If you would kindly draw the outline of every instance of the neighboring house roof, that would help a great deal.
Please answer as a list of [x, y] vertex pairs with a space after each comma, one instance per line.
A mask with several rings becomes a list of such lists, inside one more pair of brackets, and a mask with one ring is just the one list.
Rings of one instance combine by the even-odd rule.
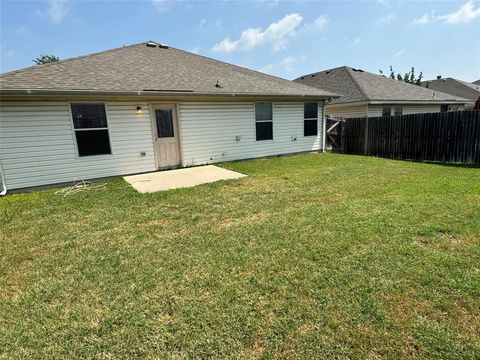
[[478, 85], [480, 85], [480, 79], [478, 80], [473, 82], [473, 84]]
[[173, 94], [240, 95], [305, 96], [327, 98], [339, 96], [333, 93], [293, 82], [170, 47], [164, 46], [154, 42], [148, 42], [123, 47], [102, 52], [47, 64], [34, 66], [0, 75], [0, 91], [5, 94], [28, 90], [33, 93], [52, 92], [62, 93], [66, 92], [111, 93]]
[[474, 101], [480, 96], [480, 85], [478, 85], [471, 83], [452, 78], [442, 78], [428, 81], [424, 81], [420, 84], [425, 87], [434, 90], [436, 90], [454, 95]]
[[428, 89], [415, 85], [388, 78], [382, 75], [378, 75], [361, 70], [345, 66], [302, 76], [293, 81], [313, 86], [337, 93], [343, 96], [334, 100], [330, 104], [337, 104], [363, 102], [429, 102], [433, 101], [458, 102], [463, 103], [468, 100], [456, 96]]

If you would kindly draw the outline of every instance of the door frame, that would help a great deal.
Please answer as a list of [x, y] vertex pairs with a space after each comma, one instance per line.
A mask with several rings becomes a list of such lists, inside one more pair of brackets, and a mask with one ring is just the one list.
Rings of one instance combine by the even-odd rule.
[[[152, 141], [154, 155], [155, 161], [155, 165], [157, 170], [170, 168], [175, 167], [182, 166], [183, 160], [182, 161], [181, 136], [179, 122], [179, 114], [178, 103], [169, 101], [170, 102], [153, 102], [149, 104], [149, 108], [151, 121]], [[157, 148], [156, 144], [157, 138], [157, 130], [155, 110], [162, 108], [172, 109], [172, 113], [174, 118], [174, 130], [177, 135], [177, 148], [179, 156], [178, 165], [166, 166], [162, 167], [160, 164], [159, 154], [157, 154]]]

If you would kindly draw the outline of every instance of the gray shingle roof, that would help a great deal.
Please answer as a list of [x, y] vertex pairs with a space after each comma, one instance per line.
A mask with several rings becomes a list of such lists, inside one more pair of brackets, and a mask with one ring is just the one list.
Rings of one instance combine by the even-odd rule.
[[146, 42], [103, 52], [23, 69], [0, 75], [0, 91], [25, 89], [36, 90], [65, 91], [79, 90], [97, 92], [134, 92], [141, 91], [169, 93], [217, 94], [295, 96], [307, 96], [324, 98], [337, 96], [329, 92], [212, 59], [170, 47], [166, 48], [157, 46], [153, 47], [146, 46]]
[[478, 80], [473, 82], [472, 84], [476, 85], [480, 85], [480, 79]]
[[423, 87], [402, 82], [354, 68], [345, 66], [302, 76], [293, 81], [317, 87], [343, 95], [343, 96], [332, 101], [332, 104], [359, 102], [382, 101], [399, 101], [403, 102], [408, 101], [453, 101], [464, 102], [468, 100], [452, 95], [428, 89]]
[[451, 78], [441, 78], [443, 79], [438, 79], [427, 81], [422, 82], [422, 86], [426, 87], [430, 89], [437, 90], [442, 92], [447, 93], [474, 101], [477, 100], [480, 95], [480, 85], [475, 84], [462, 81], [457, 79]]

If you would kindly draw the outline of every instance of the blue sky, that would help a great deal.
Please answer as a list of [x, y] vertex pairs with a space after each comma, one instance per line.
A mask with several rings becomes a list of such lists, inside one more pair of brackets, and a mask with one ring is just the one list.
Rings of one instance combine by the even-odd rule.
[[375, 73], [380, 69], [387, 71], [390, 65], [402, 73], [408, 71], [411, 66], [424, 73], [426, 80], [440, 75], [470, 81], [480, 79], [480, 1], [474, 1], [272, 1], [268, 0], [234, 1], [87, 1], [83, 0], [17, 1], [0, 0], [1, 8], [1, 56], [0, 71], [4, 72], [33, 65], [32, 60], [42, 53], [54, 54], [64, 59], [149, 40], [155, 40], [179, 48], [289, 79], [311, 72], [344, 65], [361, 68]]

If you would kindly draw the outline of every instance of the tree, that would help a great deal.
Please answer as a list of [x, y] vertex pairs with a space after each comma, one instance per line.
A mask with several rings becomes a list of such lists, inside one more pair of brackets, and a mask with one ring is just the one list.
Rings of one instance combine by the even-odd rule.
[[56, 62], [60, 60], [57, 56], [49, 54], [41, 54], [40, 57], [35, 58], [37, 59], [32, 60], [36, 65], [40, 65], [49, 63]]
[[[403, 76], [399, 73], [395, 72], [392, 66], [390, 66], [390, 73], [389, 77], [392, 79], [396, 79], [396, 80], [408, 83], [417, 85], [421, 85], [421, 82], [423, 78], [423, 74], [421, 71], [417, 78], [415, 74], [415, 70], [414, 67], [411, 67], [411, 70], [403, 75]], [[380, 75], [384, 75], [383, 71], [379, 70]]]

